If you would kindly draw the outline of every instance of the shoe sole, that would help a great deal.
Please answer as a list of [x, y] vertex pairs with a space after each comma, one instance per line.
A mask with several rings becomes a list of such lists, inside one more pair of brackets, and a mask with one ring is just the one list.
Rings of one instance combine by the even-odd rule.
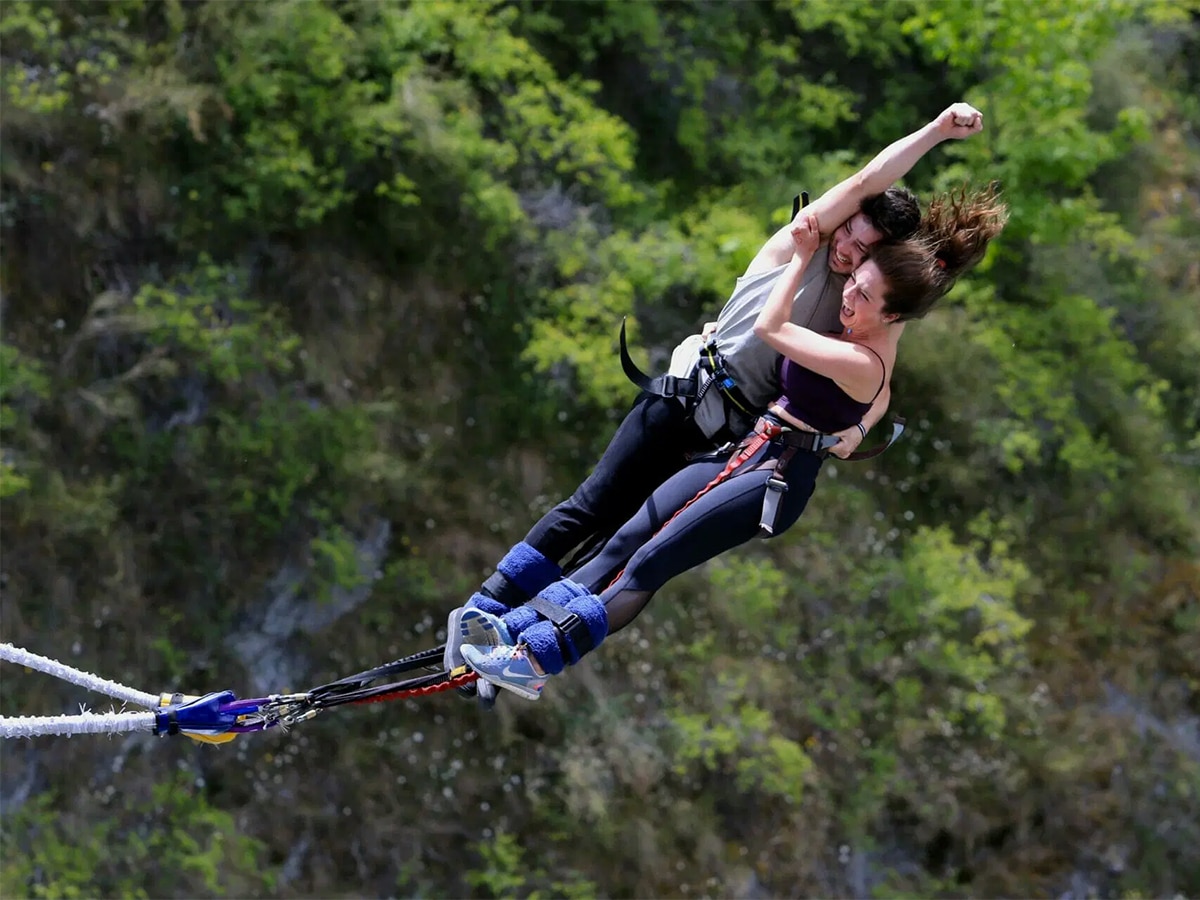
[[446, 648], [443, 657], [443, 668], [446, 672], [450, 672], [462, 665], [465, 665], [465, 659], [461, 654], [462, 640], [455, 642], [455, 636], [461, 633], [461, 620], [464, 608], [460, 607], [451, 611], [447, 624]]
[[[462, 619], [469, 608], [460, 607], [452, 610], [448, 618], [446, 648], [443, 658], [443, 668], [447, 673], [467, 663], [460, 650], [464, 644], [471, 644], [495, 647], [505, 643], [503, 636], [489, 621], [479, 616], [471, 616], [470, 623], [480, 619], [484, 626], [477, 629], [469, 626], [469, 633], [463, 633]], [[458, 636], [457, 642], [454, 636]]]

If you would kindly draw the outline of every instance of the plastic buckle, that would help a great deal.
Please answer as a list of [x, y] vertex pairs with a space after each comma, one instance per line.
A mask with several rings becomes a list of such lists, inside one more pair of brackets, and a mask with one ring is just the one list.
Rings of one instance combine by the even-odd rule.
[[814, 434], [812, 451], [817, 453], [828, 455], [830, 449], [838, 444], [840, 440], [836, 435], [818, 434]]
[[571, 641], [580, 657], [594, 648], [594, 643], [586, 622], [577, 614], [569, 611], [568, 615], [554, 623]]
[[226, 732], [237, 723], [237, 713], [226, 712], [223, 708], [237, 699], [231, 690], [210, 693], [183, 703], [173, 704], [156, 713], [155, 734], [160, 736], [164, 734], [175, 735], [182, 731], [195, 731], [200, 733], [217, 734]]

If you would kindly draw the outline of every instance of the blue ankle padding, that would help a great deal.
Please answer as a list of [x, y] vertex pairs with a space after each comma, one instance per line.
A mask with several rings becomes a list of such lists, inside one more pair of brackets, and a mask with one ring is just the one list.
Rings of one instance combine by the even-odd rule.
[[502, 618], [509, 630], [511, 636], [515, 639], [521, 636], [525, 630], [543, 619], [532, 607], [522, 606], [502, 614]]
[[522, 541], [512, 547], [497, 566], [497, 570], [503, 574], [529, 596], [536, 595], [561, 576], [561, 568], [525, 541]]
[[[559, 639], [560, 632], [552, 622], [547, 621], [531, 607], [525, 606], [506, 614], [503, 618], [512, 635], [525, 643], [544, 670], [550, 674], [561, 672], [565, 665], [578, 663], [583, 654], [579, 653], [569, 635], [563, 634], [563, 642], [568, 646], [565, 658]], [[595, 650], [609, 633], [606, 610], [599, 598], [577, 583], [565, 579], [552, 584], [539, 595], [579, 616], [588, 628]]]
[[582, 597], [590, 596], [590, 591], [581, 585], [567, 578], [560, 578], [540, 592], [540, 596], [560, 606], [567, 606], [571, 600]]
[[502, 603], [482, 593], [475, 592], [465, 606], [476, 608], [499, 617], [503, 617], [508, 612], [508, 608]]
[[[540, 592], [539, 596], [560, 606], [566, 606], [573, 598], [589, 596], [589, 592], [577, 583], [564, 579], [553, 583]], [[520, 606], [502, 616], [513, 638], [521, 636], [525, 630], [545, 618], [530, 606]]]
[[521, 634], [521, 641], [525, 643], [541, 667], [547, 674], [554, 675], [560, 673], [565, 667], [565, 660], [558, 641], [557, 630], [549, 621], [541, 620], [528, 628]]

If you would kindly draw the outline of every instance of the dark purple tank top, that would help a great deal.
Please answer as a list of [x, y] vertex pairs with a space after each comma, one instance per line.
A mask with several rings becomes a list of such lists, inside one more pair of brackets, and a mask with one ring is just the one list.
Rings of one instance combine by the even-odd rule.
[[[836, 433], [852, 426], [860, 421], [874, 401], [866, 402], [856, 401], [848, 395], [830, 378], [804, 367], [783, 356], [780, 365], [780, 379], [784, 394], [776, 401], [787, 413], [823, 433]], [[876, 392], [876, 398], [886, 382], [886, 367], [878, 354], [871, 350], [880, 360], [884, 375]]]

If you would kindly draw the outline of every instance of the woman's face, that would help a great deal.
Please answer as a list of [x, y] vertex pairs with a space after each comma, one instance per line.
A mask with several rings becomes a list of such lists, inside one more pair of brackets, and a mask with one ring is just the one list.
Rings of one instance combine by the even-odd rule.
[[844, 328], [866, 333], [893, 321], [897, 318], [894, 314], [886, 314], [884, 308], [888, 285], [874, 261], [868, 260], [857, 267], [849, 276], [842, 292], [842, 304], [839, 318]]

